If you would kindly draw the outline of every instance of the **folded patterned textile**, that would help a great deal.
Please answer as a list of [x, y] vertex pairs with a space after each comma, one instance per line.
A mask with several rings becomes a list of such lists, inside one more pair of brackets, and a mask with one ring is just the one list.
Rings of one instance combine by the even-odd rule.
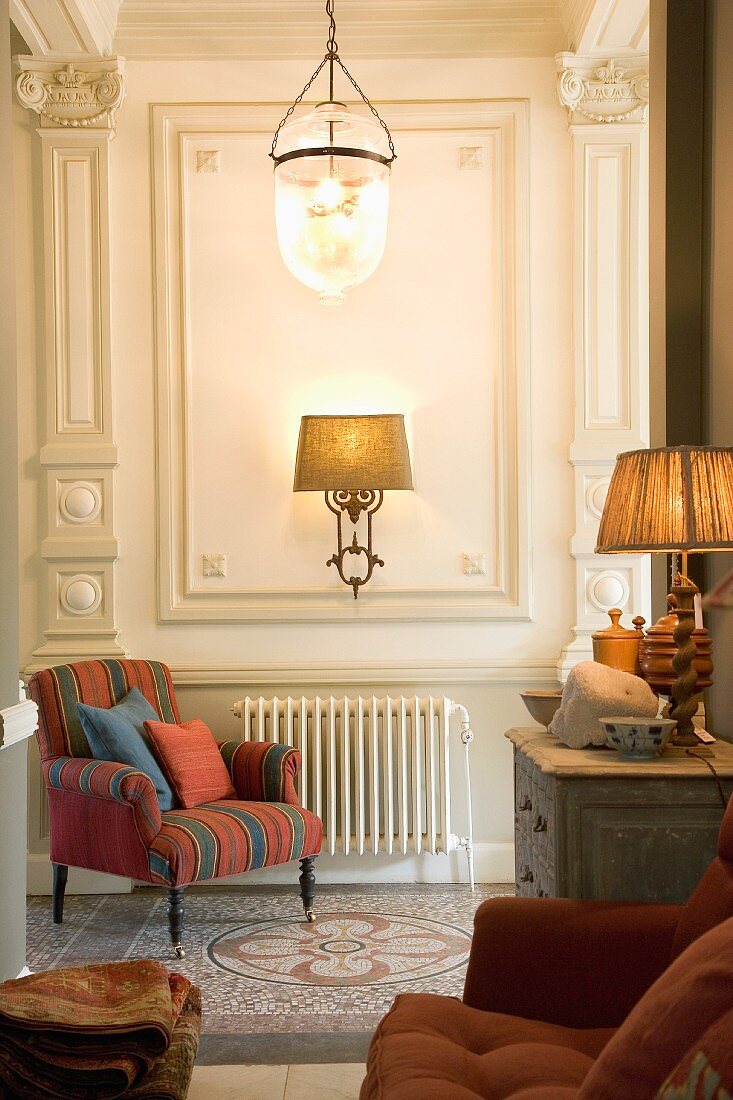
[[191, 985], [180, 1015], [175, 1025], [169, 1049], [153, 1066], [140, 1083], [125, 1094], [125, 1100], [185, 1100], [187, 1094], [198, 1049], [201, 1023], [201, 995], [197, 986]]
[[0, 1080], [7, 1096], [40, 1098], [57, 1097], [79, 1100], [92, 1096], [101, 1100], [119, 1096], [141, 1083], [155, 1063], [171, 1046], [175, 1028], [193, 985], [181, 975], [168, 973], [164, 967], [150, 959], [132, 962], [102, 964], [40, 973], [0, 985]]

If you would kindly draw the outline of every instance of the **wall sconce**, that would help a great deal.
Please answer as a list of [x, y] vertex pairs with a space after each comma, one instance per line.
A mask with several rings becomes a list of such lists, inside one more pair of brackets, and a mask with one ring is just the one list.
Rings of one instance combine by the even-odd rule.
[[[327, 566], [335, 565], [343, 582], [351, 587], [356, 600], [360, 588], [370, 580], [375, 567], [385, 564], [372, 549], [372, 518], [383, 502], [383, 490], [413, 490], [411, 468], [403, 414], [378, 414], [358, 416], [302, 416], [295, 466], [294, 491], [324, 491], [327, 507], [337, 516], [337, 552], [326, 562]], [[355, 528], [363, 511], [367, 517], [367, 546], [359, 544], [355, 530], [351, 542], [344, 543], [341, 523], [345, 511]], [[353, 556], [366, 555], [367, 569], [365, 577], [346, 576], [344, 566], [347, 553]]]

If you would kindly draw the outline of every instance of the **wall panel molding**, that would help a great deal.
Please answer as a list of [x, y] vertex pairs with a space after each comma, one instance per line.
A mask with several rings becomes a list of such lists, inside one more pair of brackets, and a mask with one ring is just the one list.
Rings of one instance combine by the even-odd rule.
[[383, 105], [394, 131], [479, 131], [490, 145], [494, 225], [492, 266], [496, 297], [491, 306], [497, 368], [493, 427], [496, 513], [496, 574], [479, 587], [374, 587], [362, 601], [346, 600], [341, 586], [198, 587], [191, 517], [192, 454], [190, 424], [192, 369], [190, 358], [187, 280], [186, 189], [182, 182], [181, 158], [196, 140], [215, 150], [217, 136], [270, 134], [285, 105], [153, 105], [152, 114], [156, 259], [156, 355], [158, 387], [159, 613], [160, 621], [224, 621], [505, 620], [527, 620], [530, 616], [530, 554], [528, 364], [527, 106], [523, 101], [464, 101], [398, 102]]
[[87, 656], [121, 656], [126, 652], [118, 637], [115, 613], [115, 563], [120, 552], [114, 526], [114, 473], [117, 463], [112, 411], [112, 357], [110, 323], [111, 274], [110, 265], [109, 148], [114, 132], [109, 125], [124, 94], [121, 59], [89, 59], [83, 63], [18, 58], [16, 88], [21, 103], [39, 113], [43, 183], [44, 245], [46, 431], [40, 457], [46, 496], [46, 521], [41, 553], [45, 563], [45, 602], [47, 613], [45, 640], [33, 654], [36, 667]]
[[[560, 100], [568, 107], [572, 148], [574, 222], [573, 293], [575, 429], [568, 457], [574, 473], [576, 517], [570, 548], [576, 571], [576, 616], [572, 639], [563, 649], [557, 668], [562, 680], [575, 663], [592, 657], [592, 632], [609, 624], [606, 611], [617, 606], [629, 614], [650, 617], [650, 566], [648, 555], [602, 556], [594, 554], [598, 526], [617, 453], [649, 445], [648, 256], [648, 138], [645, 118], [648, 93], [648, 63], [644, 55], [633, 59], [633, 80], [611, 62], [594, 61], [565, 54], [558, 56]], [[577, 81], [584, 72], [592, 85], [569, 96], [567, 89]], [[589, 95], [603, 113], [578, 109]]]
[[295, 685], [317, 689], [339, 685], [353, 685], [472, 684], [557, 683], [554, 658], [531, 659], [439, 660], [406, 661], [303, 663], [282, 664], [218, 665], [173, 662], [169, 665], [175, 685], [196, 686], [231, 685], [250, 686], [277, 685], [288, 687]]

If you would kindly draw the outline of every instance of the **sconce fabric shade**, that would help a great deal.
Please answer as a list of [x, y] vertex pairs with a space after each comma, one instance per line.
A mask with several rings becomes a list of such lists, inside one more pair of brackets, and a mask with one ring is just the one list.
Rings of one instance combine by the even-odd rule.
[[377, 489], [413, 489], [411, 469], [403, 414], [378, 414], [359, 416], [304, 416], [301, 420], [295, 470], [294, 491], [312, 491]]
[[596, 554], [729, 550], [733, 548], [733, 448], [682, 446], [632, 451], [618, 454], [599, 527]]

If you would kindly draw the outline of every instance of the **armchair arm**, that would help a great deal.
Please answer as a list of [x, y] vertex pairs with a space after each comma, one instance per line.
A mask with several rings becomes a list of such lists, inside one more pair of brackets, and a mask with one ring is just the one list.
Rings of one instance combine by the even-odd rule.
[[44, 763], [46, 784], [50, 791], [56, 791], [96, 798], [132, 807], [135, 828], [140, 839], [146, 848], [160, 831], [162, 823], [161, 813], [153, 781], [142, 772], [132, 767], [120, 763], [73, 757], [56, 757]]
[[285, 803], [298, 806], [300, 802], [294, 784], [294, 778], [301, 769], [301, 756], [299, 751], [288, 746], [265, 742], [248, 742], [228, 741], [219, 745], [222, 756], [227, 767], [238, 798], [244, 801], [257, 801]]
[[643, 994], [670, 963], [673, 937], [684, 906], [566, 899], [494, 898], [482, 903], [475, 916], [473, 938], [463, 1000], [472, 1007], [573, 1027], [617, 1027]]

